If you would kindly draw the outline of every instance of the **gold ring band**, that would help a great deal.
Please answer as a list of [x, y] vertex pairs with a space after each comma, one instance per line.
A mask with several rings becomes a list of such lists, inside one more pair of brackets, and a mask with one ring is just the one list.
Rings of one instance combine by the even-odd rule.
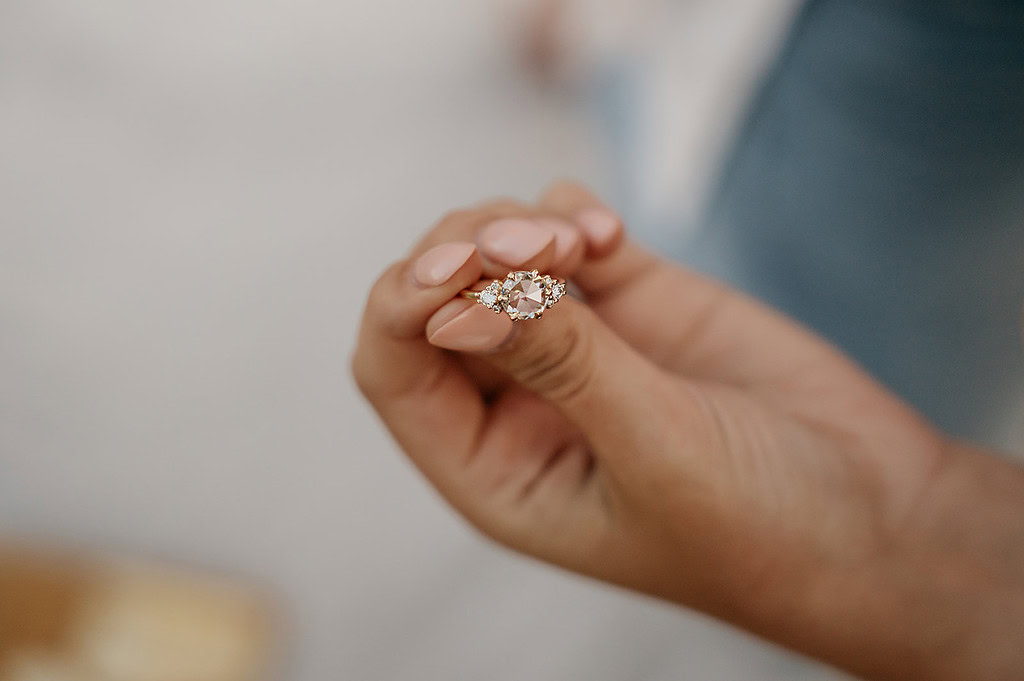
[[463, 297], [475, 301], [499, 314], [504, 312], [514, 321], [539, 318], [565, 294], [566, 283], [533, 269], [532, 271], [510, 271], [503, 280], [494, 280], [481, 290], [464, 290], [459, 293]]

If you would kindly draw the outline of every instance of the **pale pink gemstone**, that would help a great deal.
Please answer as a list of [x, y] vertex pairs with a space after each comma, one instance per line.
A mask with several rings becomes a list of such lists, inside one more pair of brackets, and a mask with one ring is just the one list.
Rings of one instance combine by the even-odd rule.
[[523, 277], [508, 291], [508, 307], [517, 311], [520, 317], [528, 318], [544, 309], [545, 303], [543, 289], [535, 280]]

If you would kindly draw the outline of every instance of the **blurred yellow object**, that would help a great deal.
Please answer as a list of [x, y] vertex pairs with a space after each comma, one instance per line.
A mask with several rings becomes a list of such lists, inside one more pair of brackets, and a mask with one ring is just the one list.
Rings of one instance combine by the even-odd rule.
[[75, 557], [0, 549], [0, 681], [250, 681], [267, 678], [271, 644], [270, 611], [267, 598], [253, 587], [191, 571], [123, 561], [90, 561]]

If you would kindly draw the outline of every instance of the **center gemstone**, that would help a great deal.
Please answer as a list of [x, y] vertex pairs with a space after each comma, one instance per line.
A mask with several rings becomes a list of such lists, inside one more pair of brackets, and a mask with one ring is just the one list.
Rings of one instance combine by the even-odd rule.
[[508, 307], [515, 310], [522, 318], [530, 318], [545, 308], [544, 289], [533, 279], [522, 275], [508, 291]]

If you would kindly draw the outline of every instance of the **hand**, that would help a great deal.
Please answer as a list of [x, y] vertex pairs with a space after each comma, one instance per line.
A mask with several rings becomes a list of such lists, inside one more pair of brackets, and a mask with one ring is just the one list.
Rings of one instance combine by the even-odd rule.
[[[1009, 616], [1023, 613], [1020, 566], [1024, 566], [1020, 501], [1024, 487], [1020, 471], [949, 442], [821, 339], [727, 287], [675, 267], [624, 239], [617, 219], [586, 190], [565, 182], [552, 188], [536, 206], [503, 200], [450, 214], [440, 221], [406, 259], [389, 268], [372, 289], [353, 362], [355, 378], [403, 449], [446, 498], [484, 533], [513, 548], [593, 577], [693, 607], [873, 679], [1011, 678], [1021, 661], [1020, 638]], [[565, 298], [541, 320], [517, 323], [460, 297], [458, 291], [513, 269], [535, 269], [571, 276], [587, 303]], [[987, 514], [966, 515], [957, 500], [984, 502]], [[994, 593], [985, 580], [997, 573], [1001, 590]], [[993, 592], [1002, 616], [993, 619]]]

